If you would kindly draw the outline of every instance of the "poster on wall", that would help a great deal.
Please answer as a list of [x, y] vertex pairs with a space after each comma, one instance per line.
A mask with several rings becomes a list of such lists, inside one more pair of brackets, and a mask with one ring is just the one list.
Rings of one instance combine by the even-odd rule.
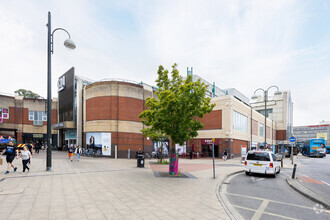
[[0, 108], [0, 123], [3, 123], [2, 112], [2, 108]]
[[3, 108], [2, 111], [2, 119], [9, 119], [9, 110], [5, 108]]
[[164, 140], [166, 141], [153, 141], [153, 152], [158, 152], [160, 147], [162, 146], [162, 152], [164, 153], [168, 153], [169, 151], [169, 140]]
[[107, 156], [111, 156], [111, 133], [107, 133], [96, 132], [92, 133], [86, 133], [86, 142], [87, 148], [92, 148], [101, 149], [102, 151], [102, 155]]
[[183, 155], [181, 154], [186, 153], [186, 143], [185, 141], [183, 146], [182, 146], [178, 144], [175, 145], [176, 153], [180, 154], [178, 155]]

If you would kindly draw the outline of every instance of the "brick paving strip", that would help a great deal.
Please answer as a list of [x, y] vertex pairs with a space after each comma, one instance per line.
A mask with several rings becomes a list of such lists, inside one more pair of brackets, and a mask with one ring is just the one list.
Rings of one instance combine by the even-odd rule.
[[[216, 195], [217, 184], [229, 173], [243, 169], [238, 160], [216, 160], [216, 165], [227, 164], [237, 164], [233, 166], [216, 166], [216, 179], [212, 179], [212, 160], [193, 160], [183, 159], [179, 161], [179, 169], [196, 177], [195, 179], [189, 178], [158, 178], [154, 176], [153, 171], [168, 171], [168, 165], [150, 165], [147, 159], [144, 168], [136, 168], [136, 160], [132, 159], [88, 158], [82, 157], [80, 161], [75, 160], [71, 163], [67, 158], [67, 153], [54, 151], [53, 155], [52, 172], [45, 171], [45, 160], [46, 156], [44, 152], [34, 157], [31, 164], [31, 171], [21, 175], [22, 165], [20, 160], [15, 160], [14, 164], [18, 166], [18, 171], [5, 175], [6, 165], [0, 166], [0, 191], [4, 194], [0, 194], [0, 219], [229, 219], [224, 209], [219, 202]], [[157, 160], [149, 160], [155, 162]]]

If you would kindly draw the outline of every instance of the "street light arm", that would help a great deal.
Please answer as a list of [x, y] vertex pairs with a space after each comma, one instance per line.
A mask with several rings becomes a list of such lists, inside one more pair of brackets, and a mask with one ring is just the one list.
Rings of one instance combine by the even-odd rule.
[[259, 89], [255, 90], [254, 94], [255, 96], [256, 92], [260, 90], [261, 91], [265, 92], [265, 90], [261, 88], [257, 88]]
[[55, 28], [51, 34], [51, 51], [52, 55], [54, 52], [54, 48], [53, 44], [54, 40], [54, 34], [57, 30], [61, 30], [67, 33], [69, 37], [70, 40], [71, 38], [71, 37], [68, 31], [67, 31], [63, 28], [56, 28], [56, 30]]
[[273, 85], [274, 86], [270, 86], [266, 91], [267, 91], [271, 88], [276, 88], [278, 91], [279, 89], [277, 86]]

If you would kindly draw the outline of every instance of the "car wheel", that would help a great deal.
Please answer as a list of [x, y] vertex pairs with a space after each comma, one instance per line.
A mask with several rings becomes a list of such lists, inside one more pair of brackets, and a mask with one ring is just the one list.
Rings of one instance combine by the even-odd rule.
[[277, 173], [279, 174], [280, 172], [280, 167]]
[[274, 178], [276, 178], [276, 173], [271, 176]]
[[249, 172], [245, 172], [245, 174], [249, 176], [251, 174]]

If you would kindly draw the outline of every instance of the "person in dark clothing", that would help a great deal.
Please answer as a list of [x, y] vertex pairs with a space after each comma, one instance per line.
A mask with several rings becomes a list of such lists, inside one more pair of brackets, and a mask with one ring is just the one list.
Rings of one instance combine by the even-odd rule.
[[223, 160], [226, 161], [227, 157], [228, 154], [226, 150], [224, 150], [223, 155]]
[[141, 149], [140, 147], [139, 149], [136, 153], [136, 156], [135, 156], [137, 159], [139, 155], [143, 155], [144, 153]]
[[34, 153], [39, 154], [39, 152], [41, 145], [39, 141], [37, 141], [35, 145], [35, 148], [36, 152]]
[[6, 170], [5, 174], [8, 174], [11, 166], [14, 170], [14, 172], [16, 172], [17, 168], [17, 167], [14, 166], [13, 163], [12, 163], [16, 155], [16, 159], [18, 159], [17, 154], [18, 156], [18, 150], [16, 144], [15, 146], [13, 140], [9, 141], [9, 146], [8, 144], [5, 150], [1, 153], [1, 157], [5, 152], [6, 154], [7, 168], [7, 172]]

